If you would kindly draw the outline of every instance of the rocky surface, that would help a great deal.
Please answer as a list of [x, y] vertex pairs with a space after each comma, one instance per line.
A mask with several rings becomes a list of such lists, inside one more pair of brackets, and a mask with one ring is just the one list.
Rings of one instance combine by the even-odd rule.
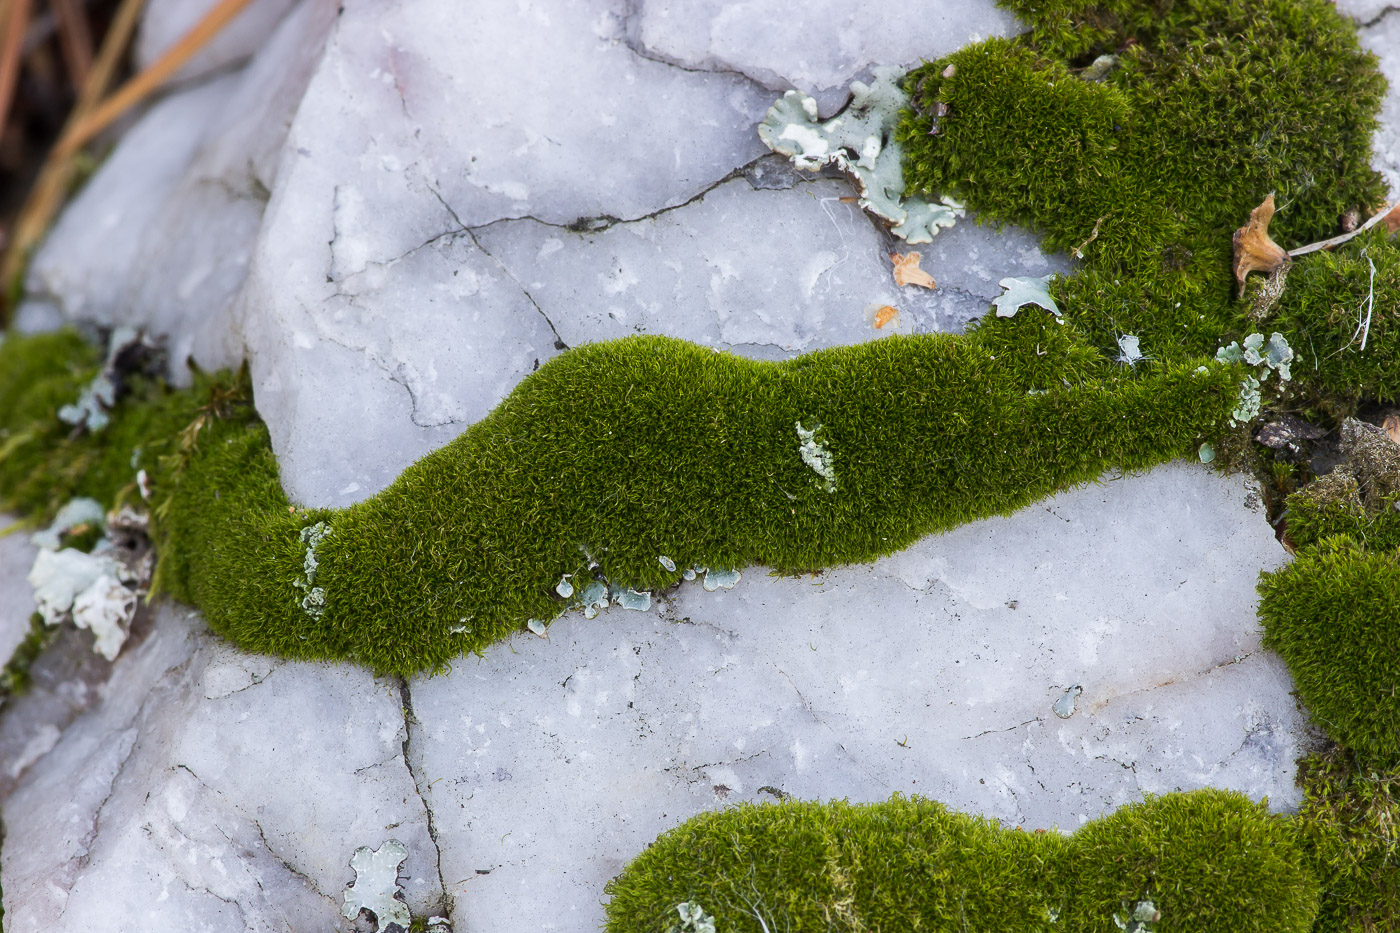
[[[32, 591], [26, 578], [37, 551], [24, 533], [18, 532], [0, 536], [0, 667], [8, 660], [30, 629], [30, 618], [36, 610]], [[0, 532], [4, 532], [16, 519], [12, 516], [0, 513]]]
[[[1294, 805], [1293, 759], [1311, 735], [1279, 659], [1257, 650], [1254, 577], [1284, 559], [1246, 483], [1189, 464], [1067, 492], [1013, 516], [970, 525], [872, 565], [784, 579], [751, 567], [731, 592], [682, 586], [649, 611], [561, 618], [543, 640], [524, 634], [441, 677], [387, 682], [345, 665], [296, 664], [234, 652], [183, 607], [160, 606], [112, 665], [92, 655], [90, 635], [66, 633], [35, 667], [35, 688], [0, 713], [0, 793], [5, 833], [0, 869], [8, 930], [350, 929], [339, 910], [355, 849], [397, 839], [409, 850], [401, 881], [415, 914], [449, 913], [458, 931], [594, 930], [604, 882], [660, 832], [699, 810], [783, 795], [874, 800], [902, 790], [1027, 827], [1070, 827], [1144, 793], [1211, 785]], [[765, 359], [880, 337], [867, 312], [884, 303], [900, 308], [898, 332], [956, 331], [986, 309], [1000, 278], [1069, 269], [1027, 234], [960, 224], [920, 250], [938, 288], [895, 287], [887, 254], [898, 245], [847, 202], [845, 181], [796, 174], [763, 153], [753, 128], [776, 92], [792, 84], [839, 108], [847, 82], [876, 64], [907, 63], [1016, 26], [987, 1], [935, 4], [928, 16], [900, 17], [896, 7], [600, 0], [487, 1], [468, 18], [452, 3], [260, 0], [132, 129], [67, 210], [34, 262], [21, 323], [32, 330], [62, 320], [141, 323], [168, 336], [173, 358], [218, 368], [248, 358], [290, 495], [304, 504], [344, 505], [364, 498], [488, 411], [525, 374], [565, 346], [637, 332], [670, 334]], [[1355, 4], [1392, 83], [1378, 163], [1400, 191], [1398, 16]], [[151, 3], [139, 54], [147, 61], [209, 3]], [[14, 535], [0, 540], [0, 611], [26, 620], [20, 588], [32, 552]]]

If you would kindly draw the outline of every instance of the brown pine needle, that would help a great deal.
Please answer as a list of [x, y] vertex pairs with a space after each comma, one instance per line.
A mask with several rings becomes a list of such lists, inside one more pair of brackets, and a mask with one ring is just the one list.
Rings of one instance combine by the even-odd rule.
[[[60, 157], [56, 150], [51, 150], [16, 220], [0, 266], [0, 326], [6, 324], [10, 303], [19, 292], [21, 276], [29, 254], [48, 229], [70, 187], [74, 167], [72, 158]], [[138, 22], [145, 0], [123, 0], [112, 21], [67, 122], [70, 129], [102, 99], [117, 72]]]
[[68, 129], [55, 148], [60, 157], [71, 155], [162, 84], [221, 31], [223, 27], [247, 6], [252, 0], [222, 0], [155, 62], [130, 80], [94, 110]]
[[31, 0], [0, 0], [0, 135], [4, 132], [21, 68], [24, 37], [27, 31], [30, 16]]
[[74, 87], [82, 87], [85, 83], [93, 61], [92, 39], [86, 16], [77, 0], [49, 0], [57, 21], [58, 34], [63, 55]]

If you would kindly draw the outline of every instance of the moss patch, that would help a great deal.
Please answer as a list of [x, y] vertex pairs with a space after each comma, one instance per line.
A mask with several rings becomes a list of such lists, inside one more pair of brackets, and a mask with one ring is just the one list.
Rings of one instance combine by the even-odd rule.
[[1400, 625], [1400, 553], [1369, 551], [1350, 538], [1340, 536], [1300, 550], [1294, 563], [1261, 578], [1259, 612], [1264, 628], [1264, 645], [1283, 657], [1312, 716], [1330, 735], [1370, 763], [1380, 766], [1400, 764]]
[[[1107, 356], [1115, 355], [1119, 334], [1134, 334], [1149, 357], [1169, 361], [1207, 353], [1247, 332], [1231, 271], [1232, 234], [1271, 190], [1281, 206], [1270, 232], [1286, 248], [1333, 235], [1347, 211], [1368, 211], [1384, 200], [1384, 185], [1369, 165], [1369, 143], [1385, 86], [1373, 56], [1360, 50], [1353, 25], [1327, 0], [1110, 0], [1106, 3], [1017, 1], [1006, 4], [1033, 27], [1023, 37], [987, 40], [917, 69], [905, 79], [913, 107], [900, 128], [911, 191], [952, 193], [991, 221], [1024, 223], [1043, 233], [1050, 248], [1080, 252], [1086, 265], [1076, 276], [1056, 282], [1055, 295], [1071, 327]], [[1317, 327], [1319, 341], [1333, 305], [1318, 293], [1333, 258], [1318, 254], [1298, 262], [1302, 280], [1286, 322]], [[1349, 387], [1382, 376], [1339, 372], [1334, 384]], [[1332, 353], [1350, 334], [1317, 342], [1318, 353]], [[1113, 55], [1111, 68], [1092, 65], [1100, 55]]]
[[677, 904], [698, 904], [724, 931], [847, 930], [1190, 931], [1194, 933], [1237, 933], [1311, 930], [1320, 888], [1288, 823], [1236, 793], [1206, 790], [1146, 800], [1088, 824], [1069, 836], [1004, 829], [992, 821], [953, 812], [932, 801], [899, 797], [877, 804], [791, 802], [741, 806], [695, 817], [663, 835], [609, 884], [608, 929], [612, 933], [653, 933], [678, 927]]
[[[1191, 451], [1233, 408], [1240, 378], [1237, 366], [1158, 366], [1129, 380], [1115, 366], [1076, 361], [1049, 318], [1020, 334], [1040, 333], [1045, 354], [1021, 354], [991, 331], [985, 341], [932, 334], [822, 351], [780, 364], [745, 360], [667, 338], [643, 337], [589, 346], [562, 355], [525, 380], [490, 416], [409, 468], [380, 495], [343, 511], [292, 509], [281, 490], [265, 428], [253, 413], [247, 391], [231, 377], [206, 378], [186, 392], [148, 385], [119, 405], [101, 436], [53, 428], [53, 410], [77, 392], [86, 372], [57, 364], [40, 400], [21, 393], [5, 423], [30, 436], [24, 461], [0, 461], [0, 485], [13, 475], [23, 488], [35, 469], [72, 478], [44, 499], [16, 497], [18, 505], [50, 510], [74, 493], [109, 501], [133, 490], [136, 464], [148, 464], [155, 505], [158, 585], [202, 608], [213, 627], [247, 649], [303, 658], [354, 659], [378, 671], [408, 674], [491, 644], [532, 618], [549, 620], [569, 607], [554, 588], [566, 573], [580, 585], [592, 576], [641, 590], [672, 585], [690, 565], [726, 568], [762, 563], [789, 572], [873, 559], [960, 523], [1013, 510], [1063, 487], [1093, 480], [1107, 468], [1140, 469]], [[797, 424], [820, 426], [840, 486], [834, 493], [803, 458]], [[68, 337], [7, 340], [0, 354], [50, 347]], [[1063, 359], [1075, 382], [1041, 372], [1050, 355]], [[320, 522], [329, 530], [312, 548], [302, 533]]]
[[1325, 753], [1312, 755], [1300, 762], [1299, 781], [1306, 795], [1298, 819], [1301, 837], [1323, 889], [1314, 933], [1394, 933], [1400, 929], [1400, 769], [1375, 770], [1361, 766], [1347, 750], [1335, 747]]

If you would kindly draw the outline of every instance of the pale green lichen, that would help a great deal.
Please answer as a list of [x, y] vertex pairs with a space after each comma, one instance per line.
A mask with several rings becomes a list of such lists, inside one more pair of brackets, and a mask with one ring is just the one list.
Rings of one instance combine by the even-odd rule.
[[356, 880], [344, 891], [342, 914], [347, 920], [356, 920], [362, 911], [369, 911], [377, 919], [378, 930], [385, 933], [392, 924], [407, 932], [412, 921], [408, 906], [401, 898], [398, 876], [399, 867], [409, 854], [406, 848], [399, 840], [389, 839], [376, 850], [365, 846], [357, 848], [349, 864], [356, 874]]
[[1235, 426], [1240, 423], [1248, 423], [1258, 416], [1262, 403], [1259, 380], [1251, 376], [1247, 376], [1241, 385], [1240, 392], [1236, 406], [1231, 413], [1231, 427]]
[[1007, 318], [1014, 317], [1021, 307], [1031, 303], [1051, 312], [1058, 318], [1062, 317], [1060, 309], [1049, 293], [1048, 286], [1054, 276], [1049, 275], [1044, 277], [1007, 277], [1000, 280], [998, 285], [1006, 291], [993, 301], [997, 317]]
[[302, 529], [300, 538], [306, 549], [304, 554], [303, 575], [294, 581], [293, 585], [304, 591], [305, 595], [300, 603], [303, 609], [312, 619], [319, 619], [324, 612], [326, 600], [326, 592], [324, 588], [315, 585], [319, 563], [315, 549], [332, 533], [332, 529], [324, 522], [319, 522]]
[[700, 904], [693, 902], [684, 902], [676, 905], [676, 911], [681, 919], [679, 925], [672, 925], [667, 933], [716, 933], [716, 926], [714, 918], [707, 914]]
[[962, 203], [945, 197], [933, 202], [920, 197], [904, 198], [903, 149], [893, 135], [901, 111], [909, 106], [908, 97], [897, 84], [903, 73], [897, 68], [876, 68], [872, 83], [852, 82], [852, 100], [842, 115], [820, 122], [815, 100], [792, 89], [771, 106], [757, 132], [771, 150], [790, 158], [796, 168], [812, 172], [829, 163], [851, 175], [860, 191], [860, 205], [891, 224], [893, 234], [912, 244], [929, 243], [941, 228], [951, 227], [964, 213]]
[[796, 430], [799, 440], [799, 453], [802, 461], [820, 477], [822, 488], [829, 493], [836, 493], [838, 486], [833, 454], [827, 446], [816, 438], [823, 429], [819, 423], [811, 429], [805, 429], [801, 422], [796, 422]]

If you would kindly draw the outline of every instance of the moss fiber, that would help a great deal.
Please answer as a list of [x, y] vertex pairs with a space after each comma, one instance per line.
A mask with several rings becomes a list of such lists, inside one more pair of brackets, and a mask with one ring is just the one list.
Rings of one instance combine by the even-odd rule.
[[1173, 933], [1301, 933], [1311, 930], [1321, 891], [1289, 823], [1234, 792], [1203, 790], [1148, 799], [1093, 821], [1069, 836], [1004, 829], [993, 821], [953, 812], [933, 801], [898, 796], [877, 804], [788, 802], [738, 807], [697, 816], [661, 836], [610, 884], [607, 914], [609, 933], [660, 933], [678, 926], [677, 904], [698, 903], [725, 933], [769, 933], [773, 931], [945, 931], [1110, 933], [1130, 927], [1137, 905], [1149, 900], [1161, 919], [1136, 929]]

